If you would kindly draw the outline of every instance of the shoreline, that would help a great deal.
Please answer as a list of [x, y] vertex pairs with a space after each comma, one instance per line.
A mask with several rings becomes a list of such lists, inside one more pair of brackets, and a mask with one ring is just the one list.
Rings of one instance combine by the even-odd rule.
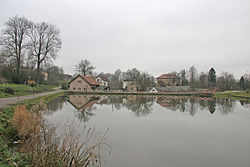
[[158, 96], [189, 96], [208, 97], [212, 97], [213, 94], [212, 93], [198, 92], [166, 92], [157, 93], [143, 92], [119, 92], [121, 91], [113, 92], [101, 92], [97, 91], [89, 92], [81, 92], [67, 91], [67, 94], [78, 94], [95, 95], [137, 95]]

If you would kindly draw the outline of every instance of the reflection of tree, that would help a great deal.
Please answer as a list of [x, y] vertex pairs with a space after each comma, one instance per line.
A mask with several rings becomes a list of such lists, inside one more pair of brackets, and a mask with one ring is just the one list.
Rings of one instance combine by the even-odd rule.
[[136, 98], [132, 100], [128, 100], [126, 104], [125, 103], [125, 107], [129, 110], [130, 110], [138, 117], [146, 116], [147, 115], [151, 112], [152, 108], [152, 106], [154, 103], [154, 99], [150, 97], [136, 97]]
[[188, 101], [188, 99], [181, 99], [181, 104], [180, 111], [185, 112], [187, 105], [186, 104]]
[[216, 100], [214, 99], [209, 101], [208, 102], [208, 108], [211, 114], [213, 114], [215, 112], [216, 108]]
[[208, 100], [204, 100], [203, 99], [199, 100], [200, 109], [202, 110], [207, 109], [208, 104]]
[[84, 122], [87, 122], [90, 118], [91, 117], [95, 115], [92, 111], [93, 109], [92, 108], [94, 107], [90, 107], [90, 108], [78, 110], [78, 112], [76, 114], [79, 119], [80, 120]]
[[240, 102], [241, 106], [242, 106], [246, 108], [250, 108], [250, 101], [246, 101], [242, 100]]
[[191, 116], [194, 116], [196, 114], [197, 110], [197, 106], [195, 104], [197, 103], [196, 99], [192, 98], [190, 98], [189, 101], [189, 112]]
[[113, 109], [113, 106], [116, 110], [120, 110], [122, 107], [123, 101], [122, 97], [119, 97], [111, 96], [109, 102], [110, 106], [111, 104]]
[[[155, 101], [161, 106], [169, 110], [174, 111], [189, 112], [190, 115], [193, 116], [199, 111], [203, 110], [208, 111], [212, 114], [218, 109], [222, 114], [226, 114], [233, 111], [234, 106], [236, 101], [229, 99], [208, 99], [197, 97], [189, 97], [177, 96], [173, 97], [169, 96], [159, 96], [155, 97], [147, 96], [138, 96], [134, 95], [124, 96], [104, 96], [82, 95], [69, 95], [69, 101], [78, 111], [77, 115], [79, 119], [84, 121], [84, 122], [88, 121], [90, 117], [94, 115], [93, 112], [96, 108], [93, 105], [96, 103], [100, 105], [108, 105], [112, 106], [112, 109], [119, 110], [124, 107], [132, 111], [135, 115], [139, 117], [148, 115], [152, 111], [152, 107]], [[242, 106], [249, 106], [249, 103], [241, 101]], [[53, 109], [53, 106], [48, 106], [56, 111], [56, 107]], [[60, 107], [59, 102], [55, 104], [55, 105]]]
[[50, 115], [51, 114], [54, 112], [62, 109], [63, 105], [67, 100], [67, 96], [64, 96], [60, 97], [52, 101], [49, 102], [49, 104], [48, 102], [46, 106], [47, 110], [46, 114]]
[[232, 113], [235, 105], [235, 100], [229, 99], [217, 99], [217, 102], [219, 110], [222, 114], [225, 114]]

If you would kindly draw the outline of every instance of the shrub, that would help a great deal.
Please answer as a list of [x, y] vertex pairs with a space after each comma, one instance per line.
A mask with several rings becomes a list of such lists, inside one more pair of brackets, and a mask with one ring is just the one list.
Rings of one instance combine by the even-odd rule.
[[4, 88], [4, 92], [8, 94], [14, 94], [14, 89], [9, 87], [5, 87], [7, 88]]
[[13, 127], [17, 129], [19, 136], [23, 138], [26, 138], [35, 133], [38, 133], [40, 129], [39, 128], [38, 123], [38, 119], [40, 119], [40, 117], [39, 115], [26, 110], [25, 104], [21, 106], [17, 106], [14, 113], [13, 118], [13, 122], [12, 120]]
[[62, 89], [65, 90], [69, 89], [68, 88], [68, 84], [67, 83], [63, 83], [62, 85]]
[[91, 146], [90, 143], [90, 138], [93, 142], [93, 137], [97, 134], [94, 134], [94, 129], [89, 129], [87, 134], [86, 134], [85, 138], [78, 134], [71, 128], [66, 128], [62, 134], [58, 136], [56, 133], [56, 128], [51, 127], [46, 125], [41, 127], [42, 128], [42, 132], [40, 136], [39, 135], [29, 139], [24, 146], [24, 148], [27, 152], [27, 157], [30, 162], [30, 166], [35, 166], [58, 167], [79, 167], [96, 166], [100, 166], [100, 155], [101, 147], [104, 143], [105, 138], [100, 138], [97, 143]]

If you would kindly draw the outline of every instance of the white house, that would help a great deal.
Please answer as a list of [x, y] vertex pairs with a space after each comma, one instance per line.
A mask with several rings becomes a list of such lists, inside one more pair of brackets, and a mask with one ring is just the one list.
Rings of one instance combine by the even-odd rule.
[[158, 90], [154, 87], [148, 91], [151, 93], [158, 93]]

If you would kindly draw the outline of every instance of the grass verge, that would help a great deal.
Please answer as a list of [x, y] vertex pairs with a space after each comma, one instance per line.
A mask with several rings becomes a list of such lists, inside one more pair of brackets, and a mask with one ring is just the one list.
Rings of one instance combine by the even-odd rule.
[[[20, 84], [15, 84], [9, 83], [7, 84], [0, 84], [0, 98], [11, 97], [27, 95], [42, 92], [54, 90], [52, 89], [56, 87], [55, 85], [39, 85], [38, 87], [36, 86], [31, 87], [30, 85]], [[11, 93], [6, 93], [5, 90], [7, 88], [11, 88], [9, 89], [13, 90], [13, 94]]]
[[[8, 108], [4, 109], [0, 109], [0, 166], [3, 167], [14, 167], [19, 166], [17, 167], [27, 166], [24, 155], [15, 151], [15, 147], [13, 147], [13, 141], [17, 141], [19, 139], [17, 135], [17, 131], [12, 127], [11, 123], [15, 109], [16, 109], [17, 104], [15, 104]], [[46, 103], [55, 99], [64, 94], [64, 92], [54, 94], [40, 97], [33, 99], [27, 100], [21, 103], [23, 105], [27, 108], [29, 108], [42, 102], [46, 104]]]
[[249, 91], [245, 91], [235, 92], [231, 91], [227, 91], [225, 92], [218, 92], [213, 94], [213, 97], [218, 98], [228, 98], [240, 100], [250, 100], [250, 95]]

